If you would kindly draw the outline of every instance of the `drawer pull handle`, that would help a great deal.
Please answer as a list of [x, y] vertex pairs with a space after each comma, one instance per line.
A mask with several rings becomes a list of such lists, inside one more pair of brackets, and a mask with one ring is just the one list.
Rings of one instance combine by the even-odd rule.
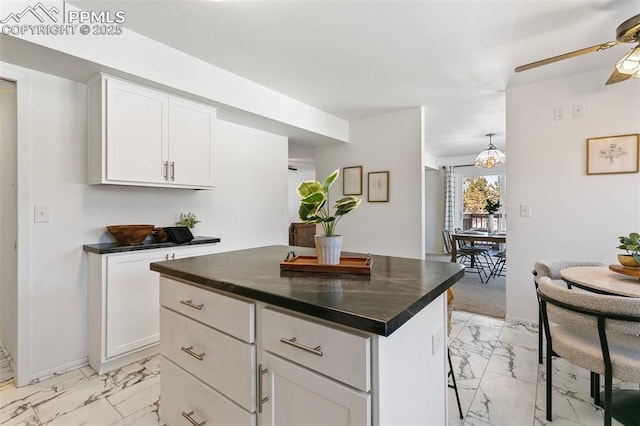
[[193, 411], [186, 413], [184, 411], [181, 413], [184, 418], [185, 418], [194, 426], [202, 426], [206, 424], [206, 421], [199, 423], [194, 419], [191, 416], [193, 415]]
[[311, 353], [318, 356], [322, 356], [323, 352], [321, 350], [321, 346], [318, 346], [314, 348], [298, 343], [296, 338], [294, 337], [290, 339], [282, 338], [279, 340], [283, 343], [288, 344], [295, 347]]
[[259, 363], [257, 375], [258, 373], [257, 381], [258, 379], [258, 412], [262, 414], [262, 408], [263, 404], [267, 402], [270, 399], [267, 397], [263, 397], [262, 391], [263, 383], [262, 376], [267, 373], [268, 373], [269, 369], [262, 369], [262, 364], [260, 364]]
[[205, 353], [197, 354], [191, 350], [194, 348], [191, 346], [187, 348], [185, 347], [181, 347], [181, 350], [192, 356], [200, 361], [202, 361], [205, 355]]
[[190, 307], [198, 310], [202, 310], [204, 306], [204, 304], [195, 304], [191, 301], [193, 300], [180, 300], [180, 303]]

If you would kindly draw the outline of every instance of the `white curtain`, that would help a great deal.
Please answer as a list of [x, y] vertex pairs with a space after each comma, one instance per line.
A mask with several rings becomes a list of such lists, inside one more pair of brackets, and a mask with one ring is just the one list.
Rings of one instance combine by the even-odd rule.
[[455, 192], [456, 186], [454, 168], [450, 166], [443, 167], [445, 175], [444, 182], [444, 198], [445, 196], [444, 205], [445, 208], [444, 213], [444, 229], [454, 232], [455, 220]]

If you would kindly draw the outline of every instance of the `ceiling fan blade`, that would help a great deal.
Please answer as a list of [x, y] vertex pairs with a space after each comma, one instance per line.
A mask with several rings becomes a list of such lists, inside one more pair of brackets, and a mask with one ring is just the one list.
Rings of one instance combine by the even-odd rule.
[[614, 70], [613, 72], [605, 84], [606, 85], [607, 85], [618, 83], [629, 79], [634, 75], [630, 74], [626, 74], [620, 73], [614, 66]]
[[552, 63], [589, 53], [604, 50], [621, 43], [617, 41], [608, 42], [593, 46], [556, 56], [524, 65], [519, 66], [515, 68], [515, 72], [520, 72]]

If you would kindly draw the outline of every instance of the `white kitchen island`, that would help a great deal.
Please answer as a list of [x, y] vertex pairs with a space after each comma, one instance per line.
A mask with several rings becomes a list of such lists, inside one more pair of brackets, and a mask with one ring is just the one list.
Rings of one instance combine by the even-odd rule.
[[191, 424], [298, 425], [444, 425], [447, 418], [446, 311], [445, 291], [463, 276], [463, 267], [453, 264], [373, 255], [372, 275], [338, 275], [280, 271], [279, 264], [291, 249], [300, 254], [314, 254], [311, 249], [272, 246], [150, 264], [151, 269], [160, 273], [161, 329], [160, 334], [162, 361], [160, 416], [166, 424]]

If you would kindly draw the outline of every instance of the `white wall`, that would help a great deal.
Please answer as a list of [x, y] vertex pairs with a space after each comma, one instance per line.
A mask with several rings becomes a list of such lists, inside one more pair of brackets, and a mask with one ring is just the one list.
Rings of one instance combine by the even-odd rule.
[[[507, 194], [508, 236], [507, 311], [508, 318], [537, 320], [537, 308], [531, 273], [534, 262], [540, 259], [571, 260], [596, 260], [606, 264], [615, 263], [617, 236], [640, 230], [640, 174], [604, 175], [586, 176], [586, 138], [640, 132], [640, 81], [634, 79], [610, 86], [603, 86], [611, 71], [607, 68], [511, 88], [507, 92], [508, 189]], [[565, 107], [566, 120], [553, 121], [554, 107]], [[519, 217], [519, 204], [530, 204], [532, 217]], [[584, 117], [572, 118], [573, 104], [583, 105]]]
[[[350, 143], [338, 146], [318, 147], [316, 151], [317, 167], [317, 178], [321, 181], [336, 168], [363, 165], [363, 201], [359, 208], [343, 217], [337, 227], [337, 233], [343, 235], [343, 250], [415, 258], [424, 258], [424, 179], [422, 131], [422, 108], [414, 108], [392, 113], [350, 122]], [[390, 202], [367, 202], [367, 172], [390, 171]], [[334, 201], [342, 196], [342, 178], [334, 183], [330, 196]]]
[[30, 251], [24, 255], [28, 256], [30, 279], [20, 284], [28, 287], [29, 330], [21, 338], [28, 339], [29, 356], [25, 358], [29, 380], [85, 363], [87, 355], [86, 256], [82, 249], [82, 244], [110, 241], [104, 225], [130, 223], [151, 223], [161, 226], [172, 225], [181, 212], [194, 211], [202, 222], [194, 230], [197, 235], [222, 237], [221, 250], [227, 250], [272, 244], [287, 244], [287, 138], [220, 121], [217, 127], [217, 189], [197, 191], [177, 189], [87, 185], [86, 85], [42, 73], [2, 64], [3, 69], [17, 69], [29, 75], [28, 117], [30, 156], [18, 162], [28, 169], [30, 178], [29, 205], [45, 204], [50, 207], [51, 223], [32, 223], [32, 214], [19, 219], [29, 222]]

